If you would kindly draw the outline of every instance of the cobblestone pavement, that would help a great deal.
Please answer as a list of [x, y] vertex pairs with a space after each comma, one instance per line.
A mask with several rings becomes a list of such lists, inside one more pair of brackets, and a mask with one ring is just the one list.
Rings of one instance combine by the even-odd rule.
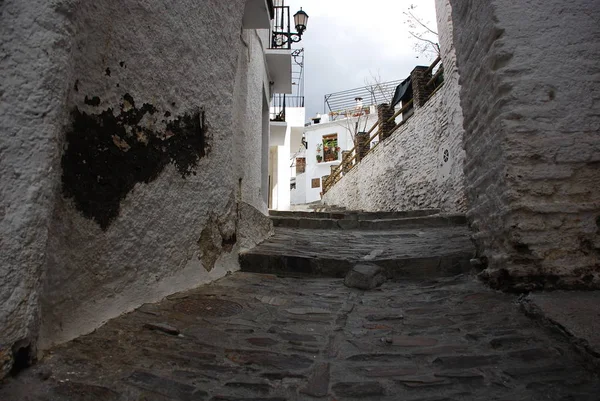
[[490, 291], [465, 275], [426, 281], [388, 282], [378, 289], [366, 292], [344, 287], [340, 279], [297, 279], [247, 273], [236, 273], [209, 285], [172, 296], [158, 304], [148, 304], [133, 312], [112, 320], [94, 332], [57, 348], [41, 362], [5, 383], [0, 392], [0, 400], [76, 400], [214, 400], [373, 400], [441, 401], [446, 400], [600, 400], [600, 381], [583, 365], [583, 359], [562, 339], [525, 316], [517, 307], [514, 296]]

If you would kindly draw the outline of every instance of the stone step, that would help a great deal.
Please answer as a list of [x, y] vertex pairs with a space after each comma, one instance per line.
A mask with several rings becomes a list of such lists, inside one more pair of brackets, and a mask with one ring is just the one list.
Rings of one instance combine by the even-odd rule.
[[386, 277], [391, 279], [412, 278], [427, 278], [454, 275], [470, 271], [470, 260], [475, 253], [467, 226], [461, 225], [447, 225], [442, 227], [414, 228], [407, 228], [388, 230], [331, 230], [276, 227], [274, 235], [256, 247], [240, 254], [241, 271], [297, 276], [334, 277], [343, 278], [354, 264], [367, 262], [375, 264], [382, 267]]
[[330, 219], [368, 220], [401, 218], [426, 216], [440, 213], [440, 209], [424, 209], [422, 210], [399, 211], [385, 212], [373, 212], [351, 211], [327, 211], [323, 212], [309, 211], [286, 211], [270, 210], [268, 214], [272, 217], [308, 218], [319, 219], [321, 218]]
[[353, 215], [339, 215], [331, 214], [321, 217], [299, 217], [271, 216], [274, 227], [282, 227], [306, 229], [363, 230], [380, 230], [406, 228], [415, 228], [438, 227], [457, 225], [466, 225], [466, 219], [464, 215], [460, 214], [445, 215], [437, 214], [424, 215], [412, 217], [404, 217], [382, 218], [378, 218], [365, 213], [360, 213]]

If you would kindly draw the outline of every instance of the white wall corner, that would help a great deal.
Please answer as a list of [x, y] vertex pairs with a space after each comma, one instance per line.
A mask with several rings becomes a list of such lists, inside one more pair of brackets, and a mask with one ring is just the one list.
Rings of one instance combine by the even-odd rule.
[[242, 27], [245, 29], [270, 29], [271, 25], [271, 16], [267, 0], [247, 0], [246, 3], [242, 23]]

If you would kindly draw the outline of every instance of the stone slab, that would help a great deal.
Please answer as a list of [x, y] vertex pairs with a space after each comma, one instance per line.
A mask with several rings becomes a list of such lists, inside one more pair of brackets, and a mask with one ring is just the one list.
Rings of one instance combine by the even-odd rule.
[[569, 337], [596, 358], [600, 358], [600, 291], [552, 291], [554, 292], [534, 293], [527, 296], [522, 302], [523, 307], [529, 313], [544, 320]]
[[383, 274], [382, 268], [373, 264], [356, 264], [348, 273], [345, 278], [344, 283], [347, 287], [358, 288], [358, 289], [367, 290], [372, 289], [381, 285], [385, 282], [385, 277]]

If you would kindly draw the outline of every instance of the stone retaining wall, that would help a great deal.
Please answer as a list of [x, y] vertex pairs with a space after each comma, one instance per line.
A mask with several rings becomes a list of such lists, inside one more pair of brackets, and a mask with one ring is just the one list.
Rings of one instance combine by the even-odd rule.
[[585, 0], [516, 2], [511, 0], [473, 1], [452, 0], [454, 36], [461, 82], [461, 104], [465, 115], [466, 187], [470, 206], [468, 215], [483, 262], [488, 265], [483, 275], [494, 287], [519, 291], [559, 288], [600, 288], [600, 71], [597, 66], [600, 55], [600, 9], [594, 1]]
[[462, 113], [459, 102], [459, 88], [454, 49], [452, 42], [452, 28], [448, 23], [450, 12], [447, 2], [443, 1], [438, 7], [438, 21], [445, 79], [444, 85], [421, 107], [417, 107], [412, 117], [388, 138], [378, 144], [367, 156], [324, 195], [323, 202], [327, 204], [343, 206], [351, 210], [380, 211], [410, 210], [428, 208], [438, 208], [448, 212], [466, 212], [463, 166], [464, 152], [462, 148], [463, 122]]

